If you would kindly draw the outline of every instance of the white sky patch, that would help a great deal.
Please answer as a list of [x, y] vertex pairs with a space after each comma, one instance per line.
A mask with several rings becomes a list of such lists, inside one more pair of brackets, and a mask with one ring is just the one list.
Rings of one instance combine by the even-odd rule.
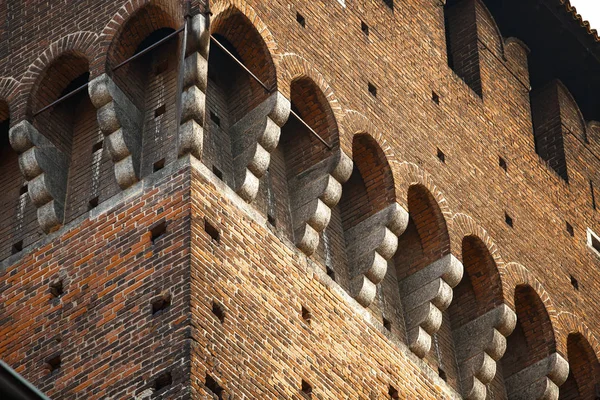
[[600, 1], [596, 0], [570, 0], [571, 5], [575, 6], [577, 10], [584, 20], [588, 20], [592, 28], [598, 30], [600, 33]]

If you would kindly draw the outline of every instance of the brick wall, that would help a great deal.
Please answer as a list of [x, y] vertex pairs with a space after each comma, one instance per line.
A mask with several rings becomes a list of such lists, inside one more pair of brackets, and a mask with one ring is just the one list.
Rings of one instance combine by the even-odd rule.
[[[588, 272], [600, 265], [598, 258], [586, 245], [586, 228], [600, 232], [599, 212], [593, 208], [589, 182], [597, 177], [600, 163], [594, 154], [597, 132], [585, 126], [568, 92], [539, 98], [556, 100], [547, 116], [560, 115], [560, 123], [537, 113], [535, 92], [529, 93], [526, 52], [517, 40], [503, 42], [490, 16], [479, 2], [450, 2], [447, 9], [412, 1], [394, 5], [393, 11], [379, 0], [312, 2], [240, 0], [235, 3], [248, 19], [216, 2], [213, 32], [228, 40], [239, 56], [263, 80], [288, 95], [300, 116], [335, 148], [352, 149], [355, 170], [312, 258], [305, 257], [293, 247], [287, 179], [333, 155], [292, 116], [284, 127], [256, 204], [246, 204], [210, 172], [215, 165], [229, 186], [234, 183], [227, 128], [266, 97], [266, 93], [239, 70], [228, 94], [216, 81], [214, 67], [219, 52], [212, 45], [206, 110], [216, 110], [221, 127], [206, 114], [204, 166], [194, 161], [189, 169], [175, 161], [174, 116], [177, 40], [111, 75], [144, 114], [143, 181], [122, 195], [114, 180], [113, 164], [99, 147], [92, 109], [84, 96], [74, 109], [60, 106], [35, 119], [35, 126], [63, 151], [72, 154], [67, 219], [75, 221], [48, 237], [37, 234], [34, 208], [23, 193], [23, 225], [4, 222], [0, 284], [0, 357], [51, 396], [66, 398], [126, 398], [138, 396], [182, 398], [188, 395], [205, 396], [208, 386], [242, 397], [300, 397], [301, 380], [311, 383], [315, 398], [387, 398], [392, 385], [403, 398], [456, 398], [460, 392], [452, 331], [502, 302], [515, 309], [519, 321], [488, 391], [493, 398], [505, 399], [504, 378], [557, 350], [570, 361], [572, 374], [561, 390], [561, 397], [589, 396], [596, 382], [594, 353], [600, 352], [595, 335], [600, 319], [597, 276]], [[163, 0], [134, 13], [134, 4], [119, 1], [48, 4], [10, 2], [0, 57], [1, 81], [13, 125], [62, 93], [66, 85], [90, 67], [93, 79], [103, 63], [71, 50], [46, 70], [38, 71], [38, 56], [67, 35], [88, 30], [92, 49], [106, 49], [108, 69], [132, 55], [157, 29], [176, 29], [182, 24], [179, 3]], [[350, 298], [344, 230], [392, 201], [398, 201], [411, 216], [372, 305], [365, 310]], [[449, 253], [462, 260], [466, 271], [424, 363], [408, 350], [399, 282]], [[570, 130], [561, 134], [568, 184], [535, 153], [538, 120]], [[2, 157], [3, 194], [12, 205], [22, 184], [15, 156]], [[447, 68], [445, 33], [449, 33], [451, 55], [460, 48], [451, 38], [467, 40], [464, 61]], [[165, 217], [168, 234], [152, 243], [150, 229]], [[151, 303], [164, 301], [170, 293], [171, 306], [152, 317]], [[368, 123], [364, 131], [353, 126], [349, 111], [361, 114]], [[50, 285], [62, 280], [65, 293], [53, 301]], [[61, 368], [50, 374], [46, 363], [61, 354]], [[464, 34], [453, 33], [451, 15], [460, 16]], [[10, 256], [13, 241], [22, 238], [25, 251]], [[170, 59], [163, 76], [153, 72], [163, 57]], [[356, 135], [366, 131], [378, 142], [374, 147]], [[99, 195], [99, 206], [87, 214], [88, 202]], [[153, 174], [153, 165], [165, 157], [165, 169]], [[218, 229], [220, 240], [213, 239], [205, 221]], [[311, 311], [310, 324], [302, 318], [302, 306]], [[368, 81], [378, 86], [377, 97], [368, 92]], [[297, 11], [306, 19], [304, 28], [295, 21]], [[98, 164], [103, 178], [90, 178]], [[164, 118], [154, 116], [163, 101]], [[498, 165], [499, 155], [507, 162], [506, 170]], [[570, 285], [570, 275], [578, 280], [578, 289]], [[369, 26], [369, 35], [360, 29], [361, 21]], [[573, 237], [566, 230], [566, 221], [574, 227]], [[446, 155], [443, 162], [436, 156], [438, 148]], [[513, 219], [512, 227], [505, 222], [505, 212]], [[6, 214], [6, 220], [17, 218], [18, 212]], [[268, 31], [274, 41], [263, 44]]]

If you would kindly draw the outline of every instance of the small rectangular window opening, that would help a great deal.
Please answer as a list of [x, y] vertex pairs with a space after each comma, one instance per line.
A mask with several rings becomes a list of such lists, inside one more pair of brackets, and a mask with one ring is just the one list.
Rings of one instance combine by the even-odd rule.
[[165, 113], [166, 109], [166, 105], [162, 104], [164, 105], [162, 105], [155, 109], [154, 116], [154, 118], [157, 118]]
[[169, 293], [164, 293], [159, 297], [152, 301], [151, 305], [152, 311], [152, 315], [154, 315], [168, 308], [171, 304], [171, 297]]
[[98, 206], [99, 202], [99, 197], [97, 196], [93, 198], [88, 202], [88, 211], [90, 211]]
[[98, 151], [102, 150], [103, 146], [103, 141], [100, 141], [96, 143], [92, 146], [92, 153], [94, 153]]
[[204, 229], [207, 234], [214, 240], [217, 242], [220, 242], [220, 235], [219, 230], [215, 227], [205, 218], [204, 221]]
[[503, 157], [499, 156], [499, 166], [505, 171], [507, 171], [507, 163], [505, 159]]
[[438, 148], [437, 149], [437, 158], [443, 163], [445, 163], [446, 162], [445, 158], [445, 154]]
[[394, 388], [394, 387], [390, 385], [389, 387], [388, 394], [391, 400], [392, 399], [400, 399], [398, 390]]
[[574, 237], [574, 229], [572, 225], [568, 222], [566, 222], [566, 230], [570, 236]]
[[303, 380], [301, 382], [301, 390], [303, 394], [309, 397], [312, 397], [312, 391], [313, 391], [312, 387], [307, 381]]
[[155, 391], [158, 391], [171, 385], [172, 383], [172, 376], [170, 371], [166, 371], [158, 376], [155, 380], [154, 383], [154, 387]]
[[61, 355], [59, 354], [54, 356], [53, 356], [46, 360], [46, 364], [50, 374], [60, 369], [61, 365]]
[[217, 114], [212, 111], [210, 111], [210, 118], [213, 123], [219, 127], [221, 126], [221, 122], [220, 118]]
[[512, 228], [513, 226], [513, 221], [512, 217], [510, 217], [506, 212], [505, 215], [505, 220], [506, 224]]
[[306, 25], [306, 23], [305, 18], [299, 13], [297, 11], [296, 16], [296, 20], [304, 29]]
[[579, 290], [579, 286], [578, 281], [573, 275], [570, 275], [570, 282], [571, 284], [575, 290]]
[[218, 399], [222, 399], [223, 393], [223, 389], [211, 376], [207, 374], [205, 380], [205, 385], [208, 390], [215, 395]]
[[26, 184], [22, 186], [21, 185], [20, 192], [20, 196], [22, 196], [24, 194], [28, 193], [28, 185]]
[[598, 256], [600, 256], [600, 238], [590, 229], [588, 229], [588, 246], [595, 250]]
[[434, 103], [439, 105], [440, 101], [439, 95], [434, 91], [432, 91], [432, 100]]
[[53, 282], [49, 284], [49, 290], [51, 294], [54, 298], [58, 298], [62, 296], [64, 292], [63, 282], [62, 280], [58, 280]]
[[326, 266], [326, 273], [331, 279], [335, 281], [335, 273], [333, 269], [330, 266]]
[[222, 305], [215, 301], [213, 301], [212, 306], [212, 313], [218, 318], [221, 323], [223, 323], [225, 319], [225, 313], [224, 309]]
[[23, 240], [21, 240], [15, 243], [14, 243], [11, 249], [11, 254], [16, 254], [22, 251], [23, 249]]
[[373, 97], [377, 97], [377, 89], [373, 84], [369, 82], [368, 85], [368, 90], [369, 92]]
[[438, 374], [442, 380], [447, 381], [447, 376], [444, 370], [440, 367], [438, 367]]
[[391, 331], [391, 322], [387, 319], [384, 316], [383, 319], [383, 325], [386, 330]]
[[168, 61], [167, 59], [163, 59], [156, 64], [155, 71], [154, 70], [156, 76], [166, 71], [168, 67]]
[[151, 241], [153, 244], [161, 237], [166, 233], [166, 228], [167, 226], [166, 221], [161, 221], [150, 228], [151, 236]]
[[368, 36], [369, 34], [369, 28], [367, 24], [365, 22], [361, 21], [361, 30], [364, 34]]
[[215, 166], [213, 165], [212, 169], [213, 173], [217, 176], [218, 179], [223, 180], [223, 174], [221, 170]]
[[310, 325], [312, 317], [312, 315], [310, 311], [306, 308], [303, 305], [301, 308], [301, 316], [304, 321], [309, 325]]
[[162, 159], [158, 161], [153, 164], [153, 172], [156, 172], [164, 168], [165, 164], [165, 158], [162, 158]]

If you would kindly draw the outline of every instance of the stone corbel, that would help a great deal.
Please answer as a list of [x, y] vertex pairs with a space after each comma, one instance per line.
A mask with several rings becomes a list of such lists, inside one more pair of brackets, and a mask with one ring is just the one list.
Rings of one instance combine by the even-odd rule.
[[568, 376], [569, 370], [569, 365], [567, 361], [557, 353], [553, 353], [547, 357], [505, 379], [506, 389], [508, 398], [512, 400], [527, 400], [531, 399], [556, 400], [559, 398], [559, 386], [565, 382]]
[[350, 290], [351, 295], [364, 307], [368, 307], [376, 296], [377, 286], [383, 279], [387, 271], [388, 260], [392, 258], [398, 248], [398, 238], [406, 229], [409, 219], [408, 213], [396, 203], [393, 204], [371, 216], [345, 232], [348, 259], [350, 264], [349, 269], [351, 279]]
[[28, 185], [28, 192], [33, 204], [36, 206], [38, 222], [44, 232], [48, 233], [58, 229], [62, 225], [64, 218], [64, 205], [66, 194], [69, 162], [67, 156], [57, 148], [47, 139], [28, 121], [21, 121], [10, 129], [9, 137], [11, 146], [19, 155], [19, 163], [20, 169]]
[[258, 192], [260, 179], [266, 172], [270, 163], [270, 154], [277, 146], [279, 142], [281, 127], [286, 122], [289, 115], [291, 106], [289, 101], [279, 92], [275, 92], [266, 100], [251, 111], [234, 125], [229, 131], [232, 141], [232, 153], [234, 164], [234, 171], [235, 191], [245, 200], [250, 203], [255, 199]]
[[402, 300], [406, 316], [406, 324], [409, 348], [419, 357], [423, 358], [430, 350], [432, 337], [439, 329], [442, 323], [442, 312], [447, 309], [452, 300], [454, 287], [459, 283], [463, 275], [463, 267], [461, 262], [450, 254], [434, 262], [428, 266], [409, 276], [399, 283]]
[[506, 348], [506, 339], [515, 328], [517, 316], [508, 306], [502, 304], [489, 312], [467, 323], [453, 332], [456, 358], [459, 366], [461, 383], [464, 399], [475, 400], [485, 400], [487, 393], [486, 385], [492, 381], [496, 374], [496, 363], [504, 355]]
[[188, 38], [187, 56], [184, 62], [183, 88], [181, 96], [181, 117], [178, 141], [178, 153], [179, 157], [191, 154], [200, 160], [202, 156], [203, 146], [203, 140], [207, 84], [208, 80], [208, 58], [210, 39], [210, 35], [204, 15], [199, 14], [194, 16], [191, 20]]
[[331, 210], [339, 201], [342, 191], [342, 184], [348, 180], [352, 172], [353, 166], [352, 160], [342, 150], [337, 155], [322, 161], [289, 181], [291, 209], [294, 226], [295, 245], [306, 255], [312, 255], [318, 246], [320, 233], [327, 227], [331, 216]]
[[90, 81], [88, 88], [90, 98], [97, 110], [97, 118], [100, 129], [104, 135], [109, 153], [114, 163], [114, 169], [117, 182], [123, 190], [140, 180], [141, 139], [142, 114], [106, 73]]

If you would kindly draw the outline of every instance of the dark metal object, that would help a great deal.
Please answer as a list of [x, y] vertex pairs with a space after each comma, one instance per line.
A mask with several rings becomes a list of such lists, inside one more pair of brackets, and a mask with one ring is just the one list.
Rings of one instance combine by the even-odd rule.
[[59, 103], [71, 97], [80, 92], [88, 86], [89, 82], [88, 82], [83, 85], [75, 89], [63, 96], [46, 106], [39, 110], [33, 114], [33, 118], [40, 114]]
[[[210, 39], [216, 44], [232, 59], [241, 67], [258, 83], [270, 94], [273, 92], [273, 89], [268, 87], [255, 75], [238, 59], [229, 51], [211, 34]], [[311, 133], [315, 136], [330, 150], [333, 148], [311, 127], [297, 114], [292, 110], [290, 110], [291, 115], [298, 119]]]
[[185, 29], [185, 25], [180, 28], [166, 36], [160, 40], [143, 50], [135, 54], [124, 61], [120, 63], [112, 69], [113, 72], [132, 61], [145, 54], [162, 44], [181, 32]]
[[30, 383], [22, 377], [6, 364], [0, 360], [0, 392], [3, 400], [51, 400]]

